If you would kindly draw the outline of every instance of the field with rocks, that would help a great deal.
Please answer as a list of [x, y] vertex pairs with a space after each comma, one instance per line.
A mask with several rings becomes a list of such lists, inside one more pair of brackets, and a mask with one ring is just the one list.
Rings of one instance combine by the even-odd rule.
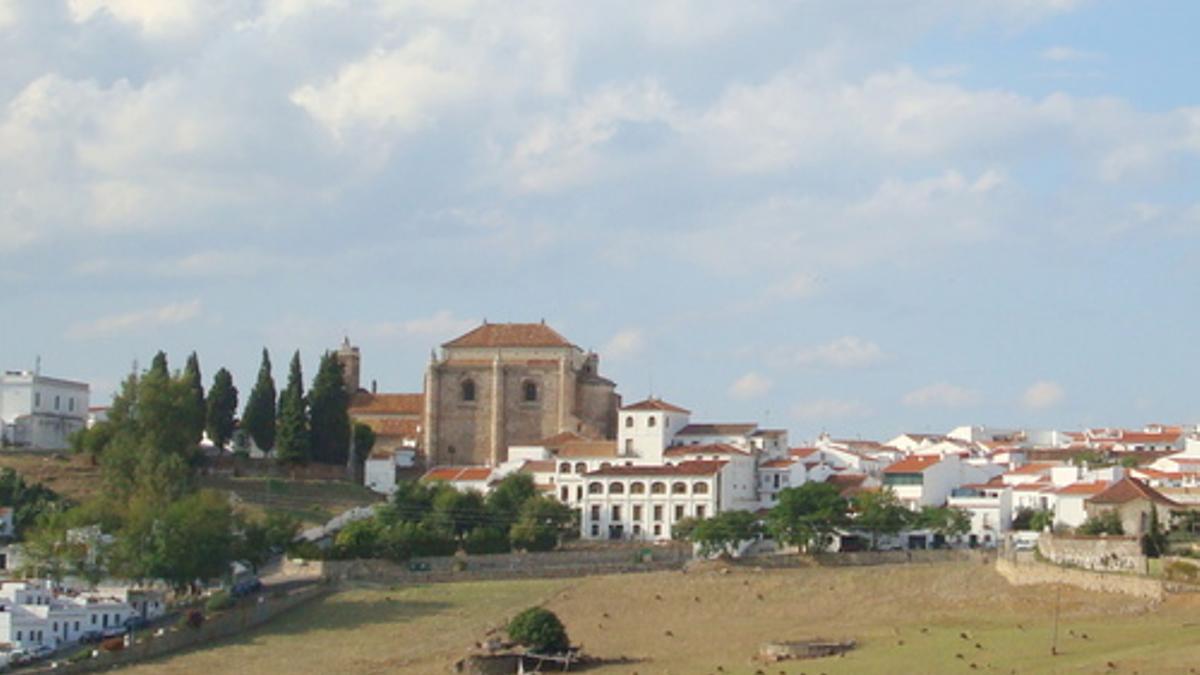
[[[739, 568], [550, 580], [477, 582], [399, 587], [359, 586], [308, 605], [240, 638], [131, 669], [136, 673], [256, 672], [323, 673], [447, 673], [451, 664], [521, 609], [541, 603], [561, 616], [574, 642], [596, 657], [631, 660], [586, 671], [592, 673], [656, 674], [745, 673], [1035, 673], [1193, 673], [1200, 669], [1200, 597], [1175, 595], [1158, 607], [1123, 595], [1091, 594], [1064, 586], [1011, 587], [989, 567], [972, 562], [924, 565], [770, 570]], [[844, 656], [765, 664], [754, 659], [764, 642], [814, 639], [855, 640], [859, 647]], [[1056, 610], [1058, 614], [1057, 655], [1052, 654]]]

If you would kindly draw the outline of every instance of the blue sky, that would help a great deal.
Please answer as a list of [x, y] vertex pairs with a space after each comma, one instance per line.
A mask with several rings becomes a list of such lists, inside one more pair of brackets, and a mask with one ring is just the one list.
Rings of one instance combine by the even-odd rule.
[[317, 356], [347, 334], [363, 348], [365, 376], [389, 391], [417, 390], [430, 349], [481, 321], [548, 321], [581, 346], [601, 350], [602, 366], [630, 401], [653, 391], [711, 420], [761, 420], [805, 438], [822, 431], [873, 438], [967, 424], [1056, 426], [1200, 421], [1197, 299], [1200, 295], [1200, 114], [1196, 3], [1063, 0], [752, 2], [481, 3], [470, 0], [0, 0], [0, 309], [0, 358], [5, 368], [29, 367], [40, 354], [47, 373], [90, 380], [103, 400], [132, 364], [164, 348], [178, 365], [195, 348], [207, 376], [225, 364], [246, 396], [262, 345], [281, 367], [300, 348], [310, 375]]

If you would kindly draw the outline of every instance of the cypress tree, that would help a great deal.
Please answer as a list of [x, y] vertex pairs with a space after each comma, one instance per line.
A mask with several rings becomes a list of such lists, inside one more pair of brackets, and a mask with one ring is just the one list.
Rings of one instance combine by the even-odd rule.
[[187, 401], [187, 409], [189, 425], [188, 430], [189, 436], [196, 444], [200, 441], [206, 425], [206, 409], [205, 394], [197, 355], [194, 350], [188, 357], [182, 377], [189, 390], [189, 397]]
[[268, 351], [264, 346], [262, 353], [262, 360], [255, 385], [251, 392], [243, 415], [242, 426], [250, 435], [257, 447], [264, 452], [269, 452], [275, 447], [276, 435], [276, 387], [271, 372], [271, 363]]
[[213, 384], [209, 391], [207, 403], [206, 426], [208, 435], [219, 451], [223, 450], [232, 437], [235, 425], [235, 418], [238, 402], [238, 391], [233, 384], [232, 375], [224, 368], [220, 368], [215, 375]]
[[277, 459], [283, 463], [305, 463], [311, 458], [309, 429], [301, 368], [300, 356], [297, 349], [291, 360], [287, 384], [279, 399], [278, 420], [278, 440]]
[[311, 428], [311, 455], [315, 461], [332, 464], [345, 464], [349, 454], [350, 421], [348, 413], [349, 397], [345, 388], [342, 367], [335, 354], [328, 351], [322, 357], [309, 396], [309, 405]]

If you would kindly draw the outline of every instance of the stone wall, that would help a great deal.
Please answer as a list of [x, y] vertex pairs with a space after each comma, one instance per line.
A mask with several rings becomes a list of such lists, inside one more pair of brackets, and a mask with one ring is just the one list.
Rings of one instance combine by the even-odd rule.
[[[309, 561], [286, 561], [282, 572], [291, 575], [315, 575], [340, 581], [370, 581], [392, 583], [425, 583], [522, 578], [555, 578], [679, 569], [692, 557], [688, 546], [647, 547], [621, 547], [598, 550], [573, 550], [538, 553], [522, 553], [416, 558], [406, 564], [376, 559]], [[411, 568], [419, 564], [428, 565], [428, 571], [417, 571]]]
[[1038, 540], [1038, 550], [1045, 559], [1057, 565], [1065, 565], [1091, 570], [1145, 573], [1147, 569], [1147, 560], [1142, 553], [1140, 541], [1136, 537], [1106, 536], [1097, 537], [1043, 533]]
[[995, 569], [1012, 585], [1065, 584], [1095, 592], [1120, 593], [1157, 601], [1162, 600], [1166, 593], [1163, 583], [1154, 579], [1125, 574], [1105, 573], [1060, 567], [1032, 560], [1024, 561], [1003, 557], [996, 560]]
[[993, 550], [945, 549], [943, 550], [927, 550], [827, 553], [808, 555], [789, 553], [750, 556], [734, 561], [738, 564], [770, 568], [788, 568], [821, 566], [825, 567], [890, 565], [911, 563], [926, 564], [953, 562], [976, 562], [989, 564], [996, 558]]
[[307, 586], [280, 597], [264, 597], [263, 602], [246, 601], [235, 607], [213, 616], [197, 629], [172, 626], [167, 628], [164, 634], [156, 637], [148, 631], [138, 633], [136, 643], [120, 651], [103, 652], [97, 657], [70, 664], [60, 661], [58, 667], [52, 669], [48, 663], [25, 672], [52, 673], [57, 675], [92, 672], [109, 669], [163, 656], [188, 648], [241, 634], [280, 615], [332, 592], [335, 587], [325, 584]]

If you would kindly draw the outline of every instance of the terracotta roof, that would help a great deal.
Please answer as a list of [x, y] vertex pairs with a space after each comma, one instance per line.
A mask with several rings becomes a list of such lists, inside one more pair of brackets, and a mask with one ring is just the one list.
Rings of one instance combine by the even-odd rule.
[[720, 443], [715, 444], [693, 445], [681, 445], [668, 448], [663, 451], [663, 456], [681, 456], [697, 454], [710, 454], [749, 455], [749, 453], [732, 445]]
[[445, 481], [486, 481], [492, 476], [492, 469], [487, 467], [471, 466], [442, 466], [432, 468], [423, 475], [421, 480], [426, 481], [438, 480]]
[[666, 402], [660, 399], [651, 397], [645, 400], [621, 407], [621, 410], [629, 410], [633, 411], [646, 410], [654, 410], [691, 414], [689, 410]]
[[610, 440], [592, 441], [585, 440], [565, 443], [553, 451], [556, 456], [562, 458], [617, 457], [617, 446], [616, 441]]
[[420, 434], [420, 421], [413, 419], [391, 419], [365, 418], [357, 421], [369, 427], [380, 437], [398, 437], [412, 439], [418, 438]]
[[359, 415], [382, 414], [399, 414], [418, 415], [422, 414], [424, 405], [424, 395], [419, 393], [372, 394], [363, 390], [352, 395], [349, 407], [349, 412], [352, 416]]
[[1131, 470], [1131, 473], [1139, 474], [1152, 479], [1173, 480], [1181, 480], [1184, 476], [1184, 472], [1170, 472], [1162, 471], [1146, 467], [1139, 467]]
[[1028, 483], [1010, 486], [1015, 491], [1026, 492], [1024, 491], [1037, 492], [1053, 489], [1053, 484], [1048, 482], [1040, 481]]
[[715, 475], [727, 463], [722, 461], [702, 460], [682, 461], [675, 465], [614, 466], [599, 469], [585, 474], [587, 476], [700, 476]]
[[863, 474], [853, 473], [835, 473], [826, 478], [826, 482], [838, 488], [840, 496], [845, 497], [853, 496], [862, 490], [862, 487], [867, 477]]
[[812, 447], [799, 447], [789, 449], [789, 455], [796, 458], [803, 458], [808, 457], [819, 451], [818, 448]]
[[943, 458], [939, 455], [913, 455], [900, 460], [890, 465], [884, 469], [884, 473], [896, 474], [901, 473], [920, 473], [932, 466], [940, 462]]
[[757, 424], [749, 423], [718, 423], [716, 424], [690, 424], [686, 426], [677, 433], [676, 436], [711, 435], [746, 435], [752, 433], [757, 428]]
[[540, 446], [547, 448], [556, 448], [567, 443], [571, 442], [589, 440], [579, 434], [571, 431], [564, 431], [541, 440], [534, 444]]
[[371, 452], [368, 459], [373, 460], [394, 460], [395, 455], [394, 450], [386, 449], [376, 449]]
[[555, 471], [557, 464], [552, 460], [528, 460], [520, 467], [519, 471], [523, 473], [551, 473]]
[[1100, 494], [1110, 485], [1106, 482], [1077, 483], [1071, 484], [1057, 490], [1056, 494], [1061, 495], [1069, 495], [1086, 496]]
[[1180, 504], [1168, 498], [1139, 479], [1129, 477], [1125, 477], [1089, 499], [1092, 504], [1122, 504], [1141, 499], [1162, 505], [1172, 507], [1180, 506]]
[[1049, 471], [1057, 465], [1052, 463], [1044, 462], [1033, 462], [1007, 472], [1008, 474], [1019, 475], [1041, 474]]
[[485, 323], [461, 336], [443, 344], [443, 347], [481, 348], [504, 347], [570, 347], [574, 346], [560, 334], [543, 323]]
[[760, 464], [760, 468], [767, 469], [786, 469], [791, 467], [797, 460], [795, 459], [774, 459]]

